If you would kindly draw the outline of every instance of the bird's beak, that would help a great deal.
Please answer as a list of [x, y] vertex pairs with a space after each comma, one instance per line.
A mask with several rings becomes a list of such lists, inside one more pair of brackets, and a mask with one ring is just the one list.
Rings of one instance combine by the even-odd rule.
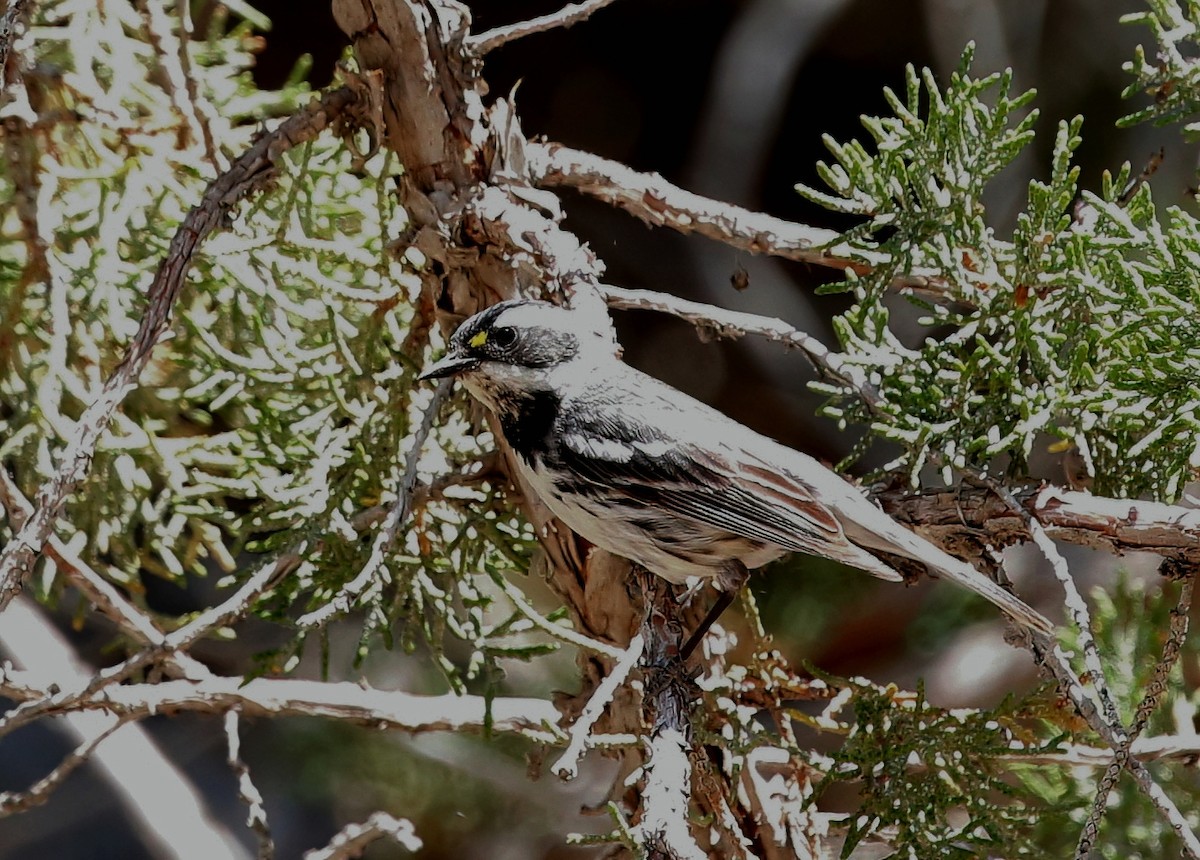
[[453, 376], [475, 367], [479, 364], [479, 360], [475, 358], [458, 354], [452, 351], [445, 356], [439, 361], [428, 367], [419, 375], [418, 380], [422, 381]]

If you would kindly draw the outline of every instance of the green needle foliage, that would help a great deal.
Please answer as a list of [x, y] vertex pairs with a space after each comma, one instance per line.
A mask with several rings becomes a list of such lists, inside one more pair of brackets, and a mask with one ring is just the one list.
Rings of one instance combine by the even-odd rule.
[[1029, 828], [1047, 808], [1027, 789], [1014, 787], [995, 759], [1009, 753], [1017, 736], [1029, 734], [1007, 703], [992, 711], [949, 711], [930, 706], [920, 685], [915, 694], [900, 694], [896, 689], [854, 684], [855, 721], [842, 747], [833, 755], [834, 767], [818, 787], [818, 792], [839, 779], [859, 782], [863, 802], [850, 821], [842, 856], [846, 858], [867, 835], [885, 834], [900, 856], [920, 860], [990, 856], [1037, 856], [1029, 840]]
[[1144, 92], [1154, 97], [1152, 104], [1123, 118], [1118, 124], [1126, 126], [1148, 121], [1163, 124], [1179, 121], [1185, 121], [1184, 132], [1193, 139], [1200, 131], [1200, 123], [1191, 118], [1200, 112], [1200, 18], [1200, 5], [1193, 0], [1146, 0], [1147, 10], [1122, 17], [1124, 23], [1145, 25], [1151, 29], [1157, 47], [1153, 61], [1149, 59], [1143, 46], [1138, 45], [1133, 60], [1125, 64], [1124, 69], [1135, 78], [1123, 94], [1128, 98]]
[[[345, 608], [361, 612], [364, 635], [358, 652], [398, 631], [403, 648], [430, 645], [452, 686], [470, 677], [492, 677], [496, 655], [525, 658], [544, 652], [510, 619], [495, 630], [483, 618], [493, 588], [484, 573], [523, 571], [533, 536], [484, 487], [451, 504], [429, 505], [389, 552], [376, 552], [381, 511], [394, 505], [408, 449], [433, 390], [414, 381], [429, 342], [429, 325], [413, 315], [418, 279], [409, 260], [394, 250], [409, 221], [390, 189], [401, 167], [384, 153], [364, 162], [337, 136], [326, 135], [289, 154], [271, 188], [248, 203], [204, 245], [174, 312], [173, 337], [158, 346], [140, 387], [127, 398], [99, 448], [89, 478], [68, 506], [60, 532], [90, 564], [136, 595], [148, 576], [172, 579], [222, 572], [241, 578], [267, 555], [303, 547], [301, 564], [257, 611], [284, 623], [326, 605], [352, 580], [362, 582]], [[196, 93], [191, 94], [171, 77], [179, 46], [169, 22], [144, 35], [152, 21], [125, 5], [62, 0], [37, 4], [33, 33], [38, 64], [27, 76], [55, 121], [26, 122], [18, 104], [5, 136], [9, 152], [0, 193], [0, 459], [28, 498], [53, 471], [55, 458], [137, 328], [147, 287], [179, 224], [216, 174], [248, 146], [264, 119], [293, 112], [310, 94], [296, 81], [277, 92], [259, 91], [249, 76], [256, 36], [218, 13], [204, 41], [188, 44]], [[459, 408], [438, 422], [430, 452], [417, 466], [425, 481], [482, 453]], [[53, 563], [44, 560], [38, 585], [51, 598], [62, 584]], [[469, 643], [464, 670], [442, 654], [447, 638]], [[290, 647], [263, 668], [287, 666]], [[314, 617], [304, 630], [321, 629], [331, 615]]]
[[[1131, 183], [1129, 167], [1105, 179], [1098, 193], [1080, 189], [1071, 156], [1080, 143], [1081, 118], [1060, 125], [1048, 180], [1030, 182], [1027, 206], [1010, 238], [1000, 238], [988, 223], [982, 197], [989, 183], [1031, 140], [1035, 112], [1022, 112], [1034, 94], [1010, 95], [1011, 74], [970, 77], [971, 49], [943, 90], [929, 74], [909, 70], [904, 99], [887, 92], [895, 117], [864, 119], [874, 145], [827, 143], [836, 160], [820, 170], [833, 195], [802, 187], [800, 193], [826, 206], [864, 218], [839, 247], [872, 267], [869, 275], [849, 278], [837, 288], [853, 292], [855, 305], [834, 322], [847, 359], [875, 381], [883, 402], [871, 408], [854, 392], [826, 384], [829, 413], [843, 422], [862, 422], [904, 451], [894, 464], [914, 475], [929, 462], [951, 469], [994, 470], [1002, 462], [1019, 477], [1034, 446], [1058, 442], [1077, 448], [1099, 492], [1175, 499], [1200, 464], [1200, 401], [1194, 393], [1200, 332], [1193, 312], [1200, 302], [1200, 229], [1194, 217], [1174, 207], [1158, 215], [1147, 184]], [[898, 279], [928, 313], [923, 322], [937, 330], [918, 345], [906, 345], [894, 333], [883, 297]]]

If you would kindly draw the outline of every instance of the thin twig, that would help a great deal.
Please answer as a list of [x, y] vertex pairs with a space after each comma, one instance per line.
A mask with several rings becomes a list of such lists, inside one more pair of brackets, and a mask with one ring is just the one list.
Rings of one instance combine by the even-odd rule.
[[532, 623], [555, 638], [585, 650], [600, 654], [614, 660], [620, 660], [625, 653], [621, 649], [580, 633], [569, 627], [548, 620], [527, 600], [522, 592], [511, 584], [500, 572], [488, 570], [491, 578], [514, 606], [520, 612]]
[[[257, 678], [246, 682], [242, 677], [212, 677], [200, 680], [178, 680], [113, 686], [100, 696], [69, 702], [51, 713], [98, 710], [137, 720], [157, 714], [179, 712], [222, 714], [236, 708], [244, 717], [276, 718], [297, 716], [318, 717], [383, 730], [390, 729], [413, 733], [482, 731], [490, 711], [490, 730], [499, 733], [518, 734], [538, 742], [558, 745], [566, 736], [554, 726], [560, 716], [551, 702], [540, 698], [496, 697], [489, 701], [480, 695], [423, 695], [376, 689], [349, 682], [327, 682], [281, 678]], [[0, 695], [25, 701], [44, 700], [52, 688], [54, 679], [10, 669], [0, 673]], [[597, 745], [618, 746], [629, 744], [632, 738], [624, 735], [600, 735]]]
[[100, 744], [129, 721], [129, 717], [121, 717], [92, 737], [82, 743], [56, 766], [52, 771], [24, 792], [0, 792], [0, 818], [22, 812], [45, 803], [62, 782], [81, 765], [87, 762]]
[[385, 812], [376, 811], [365, 822], [347, 825], [323, 848], [310, 850], [304, 854], [304, 860], [341, 860], [360, 857], [369, 844], [383, 837], [390, 838], [408, 851], [416, 853], [424, 846], [409, 820], [396, 818]]
[[240, 752], [239, 709], [233, 708], [225, 713], [224, 727], [227, 741], [227, 762], [237, 778], [239, 799], [247, 806], [247, 824], [255, 834], [258, 841], [258, 860], [271, 860], [276, 852], [268, 821], [262, 795], [253, 781], [249, 768], [242, 759]]
[[801, 350], [814, 367], [829, 381], [850, 388], [872, 410], [879, 410], [884, 402], [877, 389], [869, 383], [861, 369], [841, 359], [816, 338], [776, 318], [729, 310], [652, 291], [626, 289], [601, 283], [598, 288], [609, 306], [620, 309], [641, 309], [666, 313], [690, 322], [699, 328], [726, 338], [754, 335]]
[[1089, 856], [1099, 834], [1100, 822], [1107, 808], [1108, 798], [1133, 751], [1133, 746], [1143, 731], [1166, 691], [1168, 677], [1180, 654], [1187, 633], [1194, 578], [1190, 576], [1182, 582], [1178, 603], [1172, 608], [1168, 636], [1161, 655], [1155, 666], [1124, 742], [1116, 749], [1099, 783], [1089, 816], [1080, 833], [1075, 855], [1080, 860]]
[[465, 40], [467, 50], [481, 57], [502, 45], [525, 36], [558, 28], [567, 28], [588, 18], [597, 11], [611, 4], [615, 0], [584, 0], [584, 2], [569, 4], [556, 12], [508, 25], [495, 28], [476, 35], [468, 36]]
[[35, 499], [35, 509], [17, 535], [0, 551], [0, 611], [17, 594], [41, 551], [67, 499], [87, 475], [97, 445], [117, 407], [135, 387], [158, 342], [168, 333], [173, 306], [183, 287], [200, 243], [221, 224], [238, 201], [264, 186], [275, 174], [275, 163], [290, 148], [317, 136], [356, 101], [352, 90], [343, 88], [330, 92], [258, 138], [252, 146], [209, 186], [202, 198], [181, 223], [147, 293], [147, 305], [137, 331], [124, 356], [105, 383], [98, 397], [86, 409], [75, 427], [55, 475], [41, 486]]
[[303, 631], [322, 626], [337, 615], [346, 613], [367, 593], [371, 586], [380, 584], [380, 570], [395, 544], [402, 526], [407, 522], [417, 484], [417, 472], [423, 448], [443, 404], [449, 395], [453, 382], [447, 378], [438, 385], [424, 410], [421, 422], [414, 434], [407, 454], [403, 474], [397, 477], [395, 467], [389, 477], [397, 483], [396, 500], [388, 512], [383, 525], [375, 535], [370, 555], [358, 574], [343, 586], [335, 596], [320, 607], [300, 617], [296, 623]]
[[[1014, 510], [1022, 513], [1034, 543], [1049, 563], [1064, 592], [1065, 605], [1078, 631], [1078, 643], [1083, 655], [1084, 663], [1102, 710], [1105, 721], [1122, 744], [1126, 739], [1126, 732], [1107, 683], [1103, 664], [1091, 627], [1090, 611], [1069, 570], [1066, 561], [1039, 522], [1023, 508], [1006, 488], [993, 481], [989, 481], [991, 488]], [[1039, 507], [1043, 496], [1039, 494], [1039, 503], [1034, 506]]]
[[207, 112], [209, 105], [203, 102], [192, 69], [190, 47], [192, 39], [192, 21], [189, 0], [176, 0], [176, 12], [179, 23], [179, 32], [176, 42], [179, 66], [182, 71], [188, 102], [195, 121], [201, 132], [206, 154], [215, 171], [220, 171], [221, 167], [220, 155], [213, 136]]
[[566, 749], [551, 770], [563, 779], [574, 779], [578, 773], [578, 764], [588, 747], [593, 727], [641, 657], [645, 641], [641, 634], [635, 634], [630, 643], [608, 674], [593, 692], [591, 697], [568, 732], [569, 741]]

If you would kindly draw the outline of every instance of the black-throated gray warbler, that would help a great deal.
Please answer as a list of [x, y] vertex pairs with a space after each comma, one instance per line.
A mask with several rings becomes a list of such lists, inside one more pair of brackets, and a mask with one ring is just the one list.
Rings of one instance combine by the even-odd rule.
[[727, 589], [741, 582], [747, 572], [794, 550], [830, 558], [892, 581], [902, 577], [873, 551], [911, 559], [985, 597], [1022, 626], [1048, 633], [1051, 624], [1040, 614], [967, 563], [955, 559], [890, 518], [848, 482], [812, 458], [750, 430], [708, 406], [620, 361], [607, 319], [602, 327], [585, 314], [540, 301], [516, 300], [494, 305], [464, 321], [453, 335], [447, 355], [424, 372], [422, 379], [455, 376], [495, 415], [528, 483], [557, 517], [593, 544], [637, 563], [675, 584], [693, 576], [715, 577]]

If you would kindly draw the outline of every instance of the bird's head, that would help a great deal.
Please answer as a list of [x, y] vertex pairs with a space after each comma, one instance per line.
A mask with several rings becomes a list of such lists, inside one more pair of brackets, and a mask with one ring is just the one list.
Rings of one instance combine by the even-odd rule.
[[530, 390], [569, 382], [576, 368], [590, 367], [605, 359], [611, 361], [618, 351], [609, 319], [593, 319], [594, 315], [535, 300], [513, 300], [496, 304], [465, 320], [453, 334], [446, 355], [420, 374], [421, 380], [456, 376], [489, 406], [495, 406], [495, 395], [511, 390]]

